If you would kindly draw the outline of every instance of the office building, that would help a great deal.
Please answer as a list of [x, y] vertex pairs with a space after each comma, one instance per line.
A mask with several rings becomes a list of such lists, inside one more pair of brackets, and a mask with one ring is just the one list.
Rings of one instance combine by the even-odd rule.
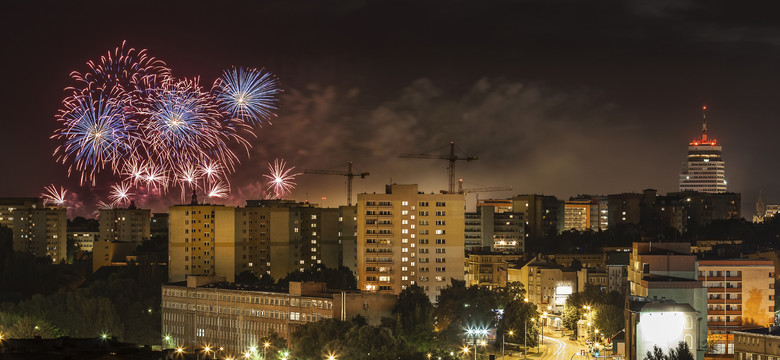
[[67, 260], [67, 210], [63, 207], [34, 207], [27, 208], [15, 208], [11, 214], [13, 218], [13, 250], [19, 252], [28, 252], [37, 257], [48, 257], [56, 264]]
[[699, 260], [699, 278], [707, 288], [707, 298], [708, 308], [707, 312], [708, 338], [708, 343], [712, 344], [712, 354], [734, 354], [734, 340], [733, 331], [752, 328], [770, 326], [774, 324], [775, 269], [773, 261], [757, 259], [732, 259], [728, 260]]
[[465, 245], [467, 251], [503, 252], [506, 253], [523, 253], [525, 240], [524, 231], [524, 219], [522, 213], [504, 212], [496, 212], [496, 208], [492, 206], [480, 206], [473, 212], [465, 213]]
[[417, 185], [404, 185], [394, 184], [386, 186], [385, 194], [359, 194], [357, 203], [358, 235], [357, 244], [358, 284], [360, 289], [374, 292], [398, 294], [407, 286], [415, 284], [421, 286], [434, 302], [441, 290], [450, 284], [450, 279], [464, 280], [464, 220], [465, 199], [463, 194], [426, 194], [418, 191]]
[[708, 137], [706, 116], [703, 112], [702, 131], [701, 139], [695, 139], [689, 143], [687, 160], [684, 165], [683, 170], [679, 178], [679, 188], [680, 192], [690, 191], [708, 193], [725, 193], [727, 190], [727, 183], [725, 173], [725, 163], [722, 158], [722, 146], [718, 143], [716, 139]]
[[44, 207], [42, 199], [35, 197], [5, 197], [0, 199], [0, 226], [4, 226], [13, 230], [14, 224], [14, 217], [13, 212], [18, 209], [39, 209]]
[[274, 292], [255, 289], [237, 284], [219, 282], [222, 278], [191, 276], [185, 282], [162, 285], [162, 332], [170, 337], [170, 346], [192, 349], [208, 345], [215, 349], [223, 348], [221, 356], [239, 358], [253, 347], [262, 351], [261, 339], [274, 333], [289, 341], [291, 335], [298, 326], [324, 319], [336, 319], [347, 321], [358, 315], [363, 315], [371, 325], [378, 325], [383, 316], [390, 316], [397, 301], [397, 295], [350, 291], [335, 291], [326, 289], [324, 283], [301, 282], [290, 282], [288, 292]]

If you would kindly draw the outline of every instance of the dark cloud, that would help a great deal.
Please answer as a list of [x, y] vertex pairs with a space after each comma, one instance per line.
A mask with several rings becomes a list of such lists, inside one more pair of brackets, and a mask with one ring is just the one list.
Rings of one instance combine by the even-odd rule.
[[[0, 195], [33, 195], [49, 183], [77, 185], [50, 156], [56, 144], [47, 138], [56, 126], [53, 119], [70, 72], [124, 40], [169, 62], [178, 76], [201, 76], [206, 84], [229, 65], [263, 66], [279, 75], [286, 91], [278, 119], [258, 132], [257, 144], [234, 175], [232, 201], [261, 196], [260, 178], [270, 160], [283, 157], [300, 169], [343, 169], [351, 159], [360, 170], [373, 173], [368, 179], [356, 181], [356, 191], [380, 191], [388, 181], [419, 182], [426, 192], [445, 188], [446, 163], [429, 160], [398, 159], [397, 154], [430, 152], [454, 140], [464, 154], [479, 154], [480, 161], [456, 164], [456, 172], [468, 183], [479, 185], [512, 185], [516, 192], [545, 192], [565, 197], [579, 192], [606, 193], [654, 187], [662, 191], [674, 191], [688, 141], [698, 133], [699, 107], [705, 103], [711, 107], [711, 130], [724, 145], [730, 187], [751, 203], [763, 189], [766, 202], [780, 202], [780, 189], [774, 184], [780, 170], [767, 164], [777, 151], [773, 134], [780, 131], [774, 106], [780, 77], [780, 26], [770, 3], [739, 4], [723, 1], [450, 1], [237, 1], [215, 2], [19, 2], [9, 3], [0, 18], [6, 86], [0, 88], [4, 116], [0, 143], [6, 175], [0, 178]], [[331, 206], [344, 195], [343, 177], [300, 176], [296, 199], [327, 197]], [[95, 202], [110, 184], [80, 189], [81, 202]]]

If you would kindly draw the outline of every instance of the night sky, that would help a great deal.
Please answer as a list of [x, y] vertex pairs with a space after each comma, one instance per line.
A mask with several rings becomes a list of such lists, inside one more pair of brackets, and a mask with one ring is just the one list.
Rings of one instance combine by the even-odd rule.
[[[355, 182], [355, 192], [382, 192], [386, 183], [418, 183], [426, 193], [447, 188], [446, 161], [398, 159], [400, 153], [445, 153], [448, 142], [455, 141], [462, 155], [479, 155], [479, 161], [456, 163], [456, 173], [467, 187], [512, 186], [513, 192], [479, 194], [481, 199], [523, 193], [545, 193], [564, 199], [579, 193], [602, 194], [658, 189], [662, 193], [676, 191], [689, 140], [700, 136], [702, 104], [708, 106], [709, 135], [723, 144], [729, 190], [743, 193], [743, 215], [750, 217], [760, 190], [766, 203], [780, 203], [778, 152], [780, 79], [780, 22], [774, 9], [723, 1], [292, 1], [216, 1], [212, 3], [145, 1], [5, 2], [0, 19], [3, 64], [0, 196], [36, 196], [47, 184], [64, 185], [72, 190], [76, 213], [89, 213], [97, 200], [105, 200], [110, 180], [98, 181], [97, 187], [79, 186], [77, 176], [67, 178], [67, 168], [50, 156], [58, 143], [49, 138], [57, 126], [55, 118], [72, 70], [85, 70], [84, 63], [120, 45], [123, 40], [165, 61], [180, 78], [198, 76], [208, 85], [231, 65], [263, 67], [279, 76], [285, 92], [278, 118], [258, 131], [254, 147], [231, 177], [233, 205], [259, 196], [261, 178], [269, 161], [282, 157], [298, 169], [345, 170], [348, 160], [371, 176]], [[300, 175], [292, 198], [334, 206], [345, 203], [345, 177]], [[140, 205], [162, 210], [173, 200], [139, 199]]]

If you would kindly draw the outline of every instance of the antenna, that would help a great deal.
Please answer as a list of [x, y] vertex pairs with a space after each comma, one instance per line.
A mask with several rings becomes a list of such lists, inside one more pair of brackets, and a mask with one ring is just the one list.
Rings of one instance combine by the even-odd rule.
[[706, 113], [707, 107], [706, 105], [702, 107], [702, 142], [706, 142], [707, 140], [707, 130]]

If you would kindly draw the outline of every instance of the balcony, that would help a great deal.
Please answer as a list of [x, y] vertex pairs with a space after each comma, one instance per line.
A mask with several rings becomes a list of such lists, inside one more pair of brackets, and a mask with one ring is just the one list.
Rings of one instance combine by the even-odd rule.
[[740, 304], [742, 303], [742, 299], [714, 299], [708, 298], [707, 303], [710, 304]]
[[730, 322], [724, 321], [713, 321], [709, 322], [708, 320], [707, 324], [708, 328], [711, 327], [728, 327], [733, 326], [735, 327], [743, 325], [741, 321], [728, 321]]
[[721, 287], [708, 287], [706, 292], [715, 293], [721, 293], [725, 292], [734, 293], [742, 292], [742, 287], [725, 287], [727, 288]]
[[710, 315], [742, 315], [742, 311], [740, 310], [722, 310], [724, 309], [718, 310], [712, 310], [708, 309], [707, 314]]

